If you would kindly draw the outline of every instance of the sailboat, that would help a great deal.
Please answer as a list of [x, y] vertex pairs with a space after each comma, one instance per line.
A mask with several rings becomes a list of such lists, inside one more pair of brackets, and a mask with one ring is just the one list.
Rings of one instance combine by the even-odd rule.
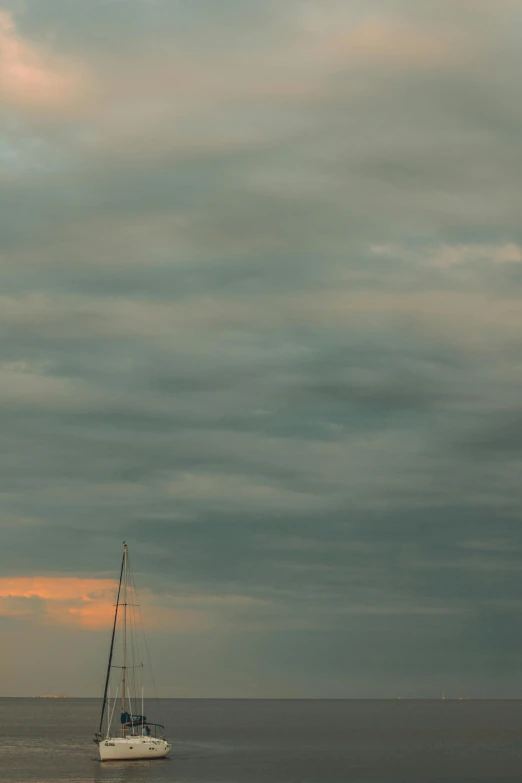
[[[137, 663], [138, 644], [135, 635], [136, 619], [134, 610], [136, 606], [134, 581], [130, 572], [127, 544], [124, 542], [117, 596], [99, 728], [94, 739], [98, 746], [101, 761], [160, 758], [165, 757], [171, 749], [171, 742], [162, 735], [163, 724], [149, 722], [144, 714], [143, 687], [143, 663]], [[113, 666], [113, 657], [118, 626], [121, 626], [121, 666]], [[121, 669], [116, 695], [112, 703], [109, 690], [112, 669]], [[119, 730], [112, 730], [112, 721], [118, 704], [120, 708]], [[140, 701], [137, 691], [141, 673], [141, 714], [136, 714], [135, 710]]]

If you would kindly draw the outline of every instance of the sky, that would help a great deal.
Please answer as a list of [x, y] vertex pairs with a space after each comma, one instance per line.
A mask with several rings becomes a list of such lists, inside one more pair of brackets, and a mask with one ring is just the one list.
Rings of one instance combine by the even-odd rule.
[[164, 697], [440, 697], [522, 697], [522, 231], [520, 217], [522, 198], [522, 8], [509, 0], [182, 0], [3, 0], [0, 17], [0, 695], [101, 695], [122, 542], [129, 543], [157, 683]]

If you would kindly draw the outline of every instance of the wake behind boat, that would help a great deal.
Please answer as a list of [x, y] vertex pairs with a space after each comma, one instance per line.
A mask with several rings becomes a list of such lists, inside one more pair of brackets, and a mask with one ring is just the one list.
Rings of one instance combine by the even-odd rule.
[[[135, 638], [136, 620], [134, 609], [136, 607], [134, 582], [130, 573], [127, 544], [124, 544], [109, 657], [99, 728], [94, 740], [98, 745], [101, 760], [128, 760], [165, 757], [171, 748], [171, 743], [162, 734], [163, 724], [150, 722], [144, 714], [143, 685], [143, 663], [136, 663], [138, 650], [137, 639]], [[112, 664], [119, 617], [120, 619], [122, 642], [122, 666], [116, 666]], [[109, 692], [112, 669], [120, 669], [121, 673], [116, 694], [112, 705]], [[112, 730], [112, 723], [118, 702], [120, 707], [119, 716], [119, 730]], [[140, 715], [136, 713], [136, 707], [141, 703]], [[137, 693], [141, 683], [141, 698]]]

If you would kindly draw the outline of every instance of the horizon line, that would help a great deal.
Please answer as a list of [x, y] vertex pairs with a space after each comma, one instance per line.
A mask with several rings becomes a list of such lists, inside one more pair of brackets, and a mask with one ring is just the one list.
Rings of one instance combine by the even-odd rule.
[[[460, 697], [456, 696], [443, 699], [439, 696], [343, 696], [150, 696], [145, 699], [149, 701], [273, 701], [522, 701], [522, 696], [478, 696]], [[0, 695], [0, 699], [27, 699], [43, 701], [70, 701], [77, 700], [102, 701], [102, 696], [4, 696]]]

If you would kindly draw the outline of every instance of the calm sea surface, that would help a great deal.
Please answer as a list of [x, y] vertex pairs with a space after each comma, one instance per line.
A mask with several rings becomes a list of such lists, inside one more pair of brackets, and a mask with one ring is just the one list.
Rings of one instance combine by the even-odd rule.
[[0, 780], [4, 783], [172, 783], [273, 783], [405, 783], [475, 781], [522, 782], [522, 701], [377, 701], [161, 700], [158, 706], [174, 744], [170, 758], [164, 760], [100, 763], [92, 737], [99, 710], [99, 701], [84, 699], [52, 700], [0, 699]]

